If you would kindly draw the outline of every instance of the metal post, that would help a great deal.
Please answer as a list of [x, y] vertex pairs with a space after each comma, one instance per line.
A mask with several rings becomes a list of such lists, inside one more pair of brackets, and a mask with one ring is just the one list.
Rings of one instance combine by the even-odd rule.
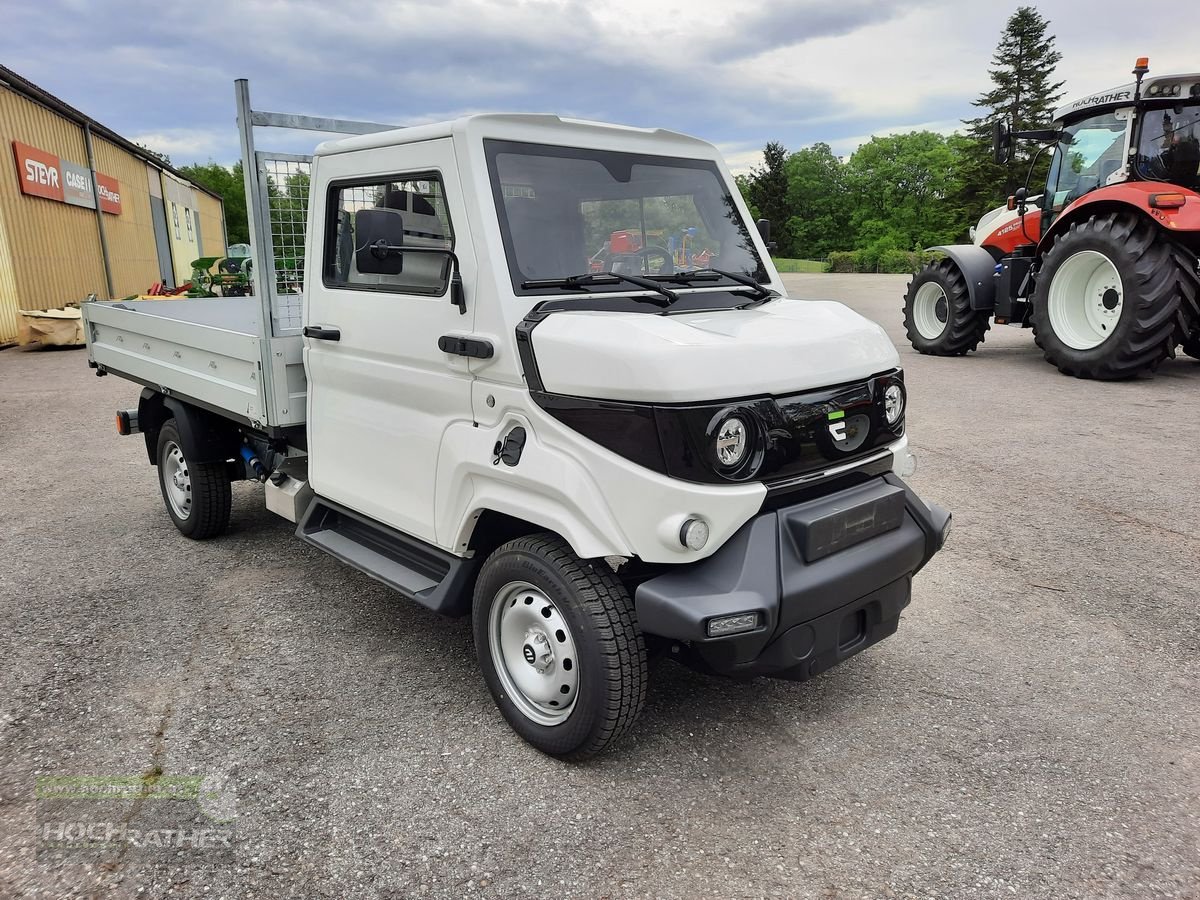
[[274, 378], [271, 353], [274, 325], [272, 312], [273, 246], [269, 219], [262, 221], [260, 204], [262, 196], [254, 139], [248, 80], [238, 78], [235, 82], [237, 110], [237, 122], [239, 130], [252, 262], [252, 274], [255, 296], [259, 299], [261, 320], [260, 339], [260, 390], [261, 406], [258, 417], [269, 425], [274, 403]]
[[83, 127], [88, 164], [90, 170], [94, 203], [102, 254], [103, 265], [109, 299], [115, 299], [115, 292], [108, 246], [98, 186], [97, 170], [93, 148], [90, 125], [85, 120]]

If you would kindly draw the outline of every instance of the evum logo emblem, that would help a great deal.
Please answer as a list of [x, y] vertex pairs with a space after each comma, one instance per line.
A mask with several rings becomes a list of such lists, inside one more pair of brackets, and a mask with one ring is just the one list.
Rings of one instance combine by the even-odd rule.
[[843, 443], [847, 440], [845, 414], [844, 410], [828, 413], [828, 429], [833, 439], [839, 443]]

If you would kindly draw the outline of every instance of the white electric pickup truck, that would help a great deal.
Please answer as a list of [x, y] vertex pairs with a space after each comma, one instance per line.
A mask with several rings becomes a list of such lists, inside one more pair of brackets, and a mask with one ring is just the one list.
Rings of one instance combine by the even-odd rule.
[[[245, 81], [237, 91], [254, 263], [254, 297], [90, 303], [83, 306], [90, 366], [144, 385], [137, 408], [117, 412], [120, 433], [142, 433], [171, 521], [190, 539], [220, 536], [230, 520], [231, 480], [262, 481], [267, 507], [297, 524], [297, 536], [440, 613], [471, 616], [480, 667], [501, 714], [524, 739], [550, 755], [578, 759], [602, 750], [629, 729], [644, 704], [649, 660], [662, 656], [731, 677], [809, 678], [895, 632], [915, 575], [944, 544], [950, 513], [921, 499], [898, 477], [912, 470], [905, 430], [906, 392], [897, 352], [881, 328], [837, 302], [789, 299], [768, 255], [769, 223], [755, 224], [715, 147], [679, 134], [533, 115], [482, 115], [405, 129], [252, 110]], [[256, 150], [255, 129], [289, 127], [353, 135], [319, 145], [312, 157]]]

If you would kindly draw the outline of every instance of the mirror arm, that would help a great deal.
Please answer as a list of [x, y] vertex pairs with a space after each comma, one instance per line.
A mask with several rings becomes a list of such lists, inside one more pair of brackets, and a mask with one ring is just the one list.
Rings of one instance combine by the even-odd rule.
[[451, 303], [459, 309], [460, 314], [465, 315], [467, 311], [464, 285], [461, 275], [461, 268], [459, 260], [456, 254], [453, 250], [439, 248], [411, 247], [394, 248], [405, 253], [415, 253], [438, 254], [445, 256], [448, 264], [452, 267], [449, 288]]

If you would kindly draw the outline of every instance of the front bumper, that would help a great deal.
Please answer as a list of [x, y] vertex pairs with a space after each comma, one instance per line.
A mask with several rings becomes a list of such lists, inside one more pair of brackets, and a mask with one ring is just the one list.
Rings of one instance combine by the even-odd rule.
[[[719, 674], [743, 677], [766, 675], [804, 681], [895, 632], [901, 610], [910, 602], [912, 578], [942, 546], [950, 519], [949, 511], [922, 501], [898, 476], [888, 474], [843, 490], [755, 516], [709, 558], [647, 580], [637, 587], [634, 598], [641, 629], [645, 632], [687, 644], [697, 664]], [[709, 637], [708, 625], [711, 619], [753, 612], [759, 625], [753, 630], [724, 637]]]

